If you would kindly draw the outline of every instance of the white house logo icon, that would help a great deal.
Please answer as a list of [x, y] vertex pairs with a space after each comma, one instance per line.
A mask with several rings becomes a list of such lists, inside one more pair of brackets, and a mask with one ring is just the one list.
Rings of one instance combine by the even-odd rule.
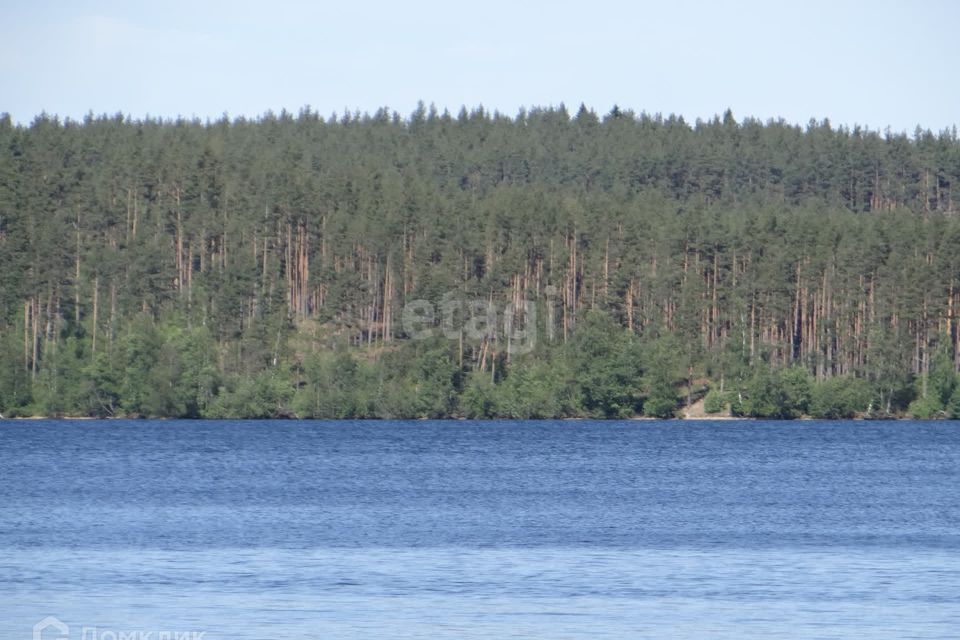
[[33, 630], [32, 640], [67, 640], [69, 635], [69, 627], [57, 618], [53, 616], [48, 616], [34, 625]]

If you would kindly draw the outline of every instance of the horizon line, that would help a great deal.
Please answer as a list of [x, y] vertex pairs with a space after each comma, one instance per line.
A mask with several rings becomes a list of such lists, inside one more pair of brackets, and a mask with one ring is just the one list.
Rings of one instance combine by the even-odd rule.
[[739, 128], [748, 124], [759, 124], [763, 126], [784, 125], [790, 128], [807, 129], [823, 127], [840, 132], [859, 131], [865, 133], [882, 134], [887, 137], [898, 137], [922, 134], [933, 134], [957, 138], [958, 122], [936, 129], [918, 123], [911, 132], [904, 128], [897, 130], [891, 125], [875, 128], [868, 124], [837, 122], [826, 116], [819, 118], [812, 116], [804, 123], [789, 120], [783, 116], [762, 117], [750, 114], [737, 121], [730, 107], [705, 118], [699, 116], [692, 118], [681, 113], [640, 110], [622, 107], [617, 103], [601, 114], [593, 107], [582, 101], [573, 113], [563, 100], [556, 104], [519, 106], [514, 116], [498, 108], [488, 109], [482, 102], [468, 108], [466, 104], [461, 104], [455, 113], [447, 106], [437, 107], [436, 103], [419, 100], [415, 109], [406, 115], [387, 105], [378, 106], [375, 110], [345, 107], [324, 116], [308, 103], [294, 111], [283, 106], [276, 110], [269, 108], [255, 115], [243, 114], [231, 115], [228, 109], [217, 116], [179, 113], [175, 116], [146, 113], [142, 116], [134, 116], [131, 112], [120, 109], [112, 112], [89, 110], [80, 118], [43, 109], [26, 120], [15, 118], [9, 111], [0, 111], [0, 121], [7, 121], [18, 128], [30, 129], [41, 119], [64, 125], [84, 125], [90, 122], [121, 119], [126, 124], [158, 124], [162, 125], [186, 123], [207, 126], [218, 124], [260, 123], [274, 119], [300, 119], [311, 117], [331, 125], [350, 122], [388, 119], [410, 125], [419, 116], [449, 120], [482, 117], [489, 120], [506, 119], [514, 123], [533, 114], [544, 113], [566, 113], [568, 121], [574, 121], [583, 110], [601, 122], [620, 116], [638, 121], [673, 122], [694, 129], [723, 122], [730, 117]]

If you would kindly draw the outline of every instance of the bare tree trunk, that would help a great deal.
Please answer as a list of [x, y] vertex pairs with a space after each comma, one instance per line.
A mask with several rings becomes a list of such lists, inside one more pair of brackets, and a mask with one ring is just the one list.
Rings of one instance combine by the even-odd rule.
[[32, 344], [31, 367], [31, 380], [35, 381], [37, 370], [37, 364], [39, 348], [39, 298], [35, 297], [31, 302], [32, 310], [31, 318], [32, 322]]
[[24, 370], [29, 372], [30, 368], [29, 364], [30, 362], [30, 340], [29, 342], [30, 330], [31, 301], [24, 303]]
[[98, 314], [98, 278], [95, 277], [93, 281], [92, 312], [92, 325], [91, 330], [92, 336], [91, 353], [95, 355], [97, 347], [97, 336]]
[[75, 289], [75, 325], [79, 327], [80, 322], [81, 284], [80, 280], [81, 268], [81, 233], [80, 228], [81, 222], [79, 206], [76, 211], [76, 245], [75, 268], [75, 279], [74, 283]]

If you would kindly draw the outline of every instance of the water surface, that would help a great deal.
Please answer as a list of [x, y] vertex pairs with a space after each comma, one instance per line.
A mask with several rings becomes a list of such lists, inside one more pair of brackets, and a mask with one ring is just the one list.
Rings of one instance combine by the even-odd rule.
[[956, 638], [960, 624], [960, 425], [948, 422], [374, 422], [0, 421], [0, 638], [29, 638], [34, 623], [51, 614], [70, 626], [71, 639], [84, 627], [111, 632], [205, 632], [206, 640], [260, 638], [736, 637], [859, 638]]

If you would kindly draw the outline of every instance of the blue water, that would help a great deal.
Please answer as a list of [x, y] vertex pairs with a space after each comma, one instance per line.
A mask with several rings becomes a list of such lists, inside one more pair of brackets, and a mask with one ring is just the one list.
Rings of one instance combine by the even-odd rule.
[[33, 625], [50, 614], [69, 626], [69, 639], [152, 632], [203, 633], [205, 640], [288, 638], [960, 638], [960, 424], [947, 422], [368, 422], [0, 421], [0, 640], [30, 638]]

